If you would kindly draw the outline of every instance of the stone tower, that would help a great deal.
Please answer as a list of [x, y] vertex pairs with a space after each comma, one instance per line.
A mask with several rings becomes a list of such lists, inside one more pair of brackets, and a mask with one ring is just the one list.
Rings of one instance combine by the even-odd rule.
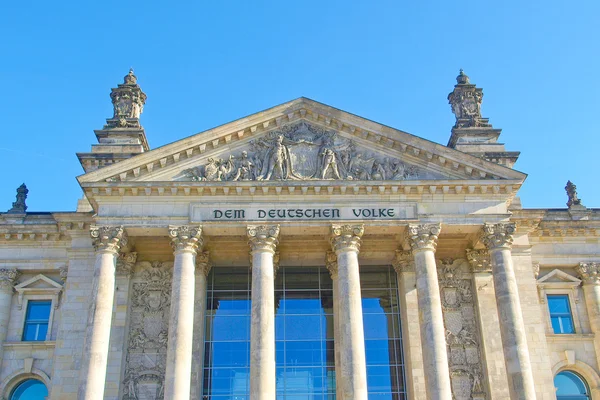
[[511, 168], [518, 159], [520, 152], [507, 152], [503, 143], [497, 143], [502, 129], [494, 129], [487, 118], [481, 117], [481, 107], [483, 96], [483, 90], [470, 83], [470, 79], [461, 68], [454, 90], [448, 96], [449, 103], [456, 118], [456, 123], [452, 129], [452, 133], [447, 146], [458, 150]]
[[94, 131], [99, 143], [92, 145], [91, 153], [77, 153], [79, 160], [86, 173], [118, 162], [149, 150], [145, 132], [139, 121], [147, 97], [137, 83], [137, 79], [132, 68], [124, 78], [124, 82], [111, 90], [110, 96], [113, 104], [113, 116], [107, 119], [103, 129]]

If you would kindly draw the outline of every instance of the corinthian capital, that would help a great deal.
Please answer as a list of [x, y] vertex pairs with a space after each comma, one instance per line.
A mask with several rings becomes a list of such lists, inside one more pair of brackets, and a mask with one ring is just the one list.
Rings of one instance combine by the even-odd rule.
[[408, 237], [410, 246], [413, 251], [428, 250], [435, 251], [437, 246], [438, 236], [441, 231], [441, 224], [428, 224], [414, 225], [412, 224], [408, 226]]
[[134, 266], [137, 260], [137, 252], [128, 252], [126, 253], [120, 253], [117, 259], [116, 268], [116, 275], [129, 276], [132, 274]]
[[593, 262], [591, 263], [585, 263], [581, 262], [576, 268], [577, 273], [581, 278], [585, 284], [592, 284], [596, 285], [600, 284], [600, 263]]
[[264, 251], [274, 253], [278, 242], [279, 233], [280, 229], [279, 225], [249, 225], [247, 228], [247, 234], [252, 252], [257, 251], [263, 252]]
[[212, 265], [210, 262], [210, 253], [207, 251], [199, 253], [198, 253], [196, 257], [196, 271], [200, 271], [204, 276], [208, 276], [209, 273], [212, 267]]
[[516, 229], [515, 223], [498, 223], [496, 224], [485, 224], [482, 231], [481, 239], [485, 246], [490, 250], [505, 248], [510, 249], [512, 248], [513, 239], [513, 235]]
[[20, 274], [17, 269], [0, 269], [0, 289], [12, 289], [14, 285], [15, 280], [17, 279]]
[[202, 247], [203, 241], [201, 237], [202, 233], [202, 226], [193, 226], [183, 225], [181, 226], [169, 226], [169, 235], [171, 239], [171, 245], [174, 252], [179, 252], [184, 251], [196, 253], [199, 247]]
[[327, 251], [326, 256], [325, 263], [328, 270], [332, 279], [333, 279], [337, 278], [338, 272], [338, 268], [337, 257], [336, 253], [332, 251]]
[[472, 272], [491, 272], [491, 263], [490, 256], [488, 250], [483, 250], [467, 249], [466, 252], [467, 259], [470, 263]]
[[332, 225], [331, 230], [331, 240], [332, 249], [336, 252], [350, 250], [358, 252], [360, 250], [361, 238], [364, 233], [364, 225]]
[[96, 251], [105, 251], [117, 254], [120, 248], [126, 245], [128, 240], [126, 232], [124, 230], [123, 226], [100, 226], [92, 225], [90, 228], [90, 234]]
[[396, 273], [409, 272], [414, 272], [415, 270], [414, 257], [412, 251], [397, 250], [395, 257], [392, 263], [394, 269]]

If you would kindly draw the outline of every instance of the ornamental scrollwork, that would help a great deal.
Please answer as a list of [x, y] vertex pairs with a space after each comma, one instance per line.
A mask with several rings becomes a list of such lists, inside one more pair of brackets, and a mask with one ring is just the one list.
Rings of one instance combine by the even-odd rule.
[[408, 227], [408, 240], [412, 251], [429, 250], [435, 251], [437, 246], [438, 237], [441, 231], [441, 224], [424, 224], [416, 225], [410, 224]]
[[586, 284], [600, 285], [600, 263], [593, 262], [587, 263], [581, 262], [576, 268], [577, 273], [581, 278], [585, 285]]
[[326, 267], [328, 270], [332, 279], [336, 279], [338, 275], [338, 270], [337, 257], [336, 253], [332, 251], [328, 251], [326, 254], [325, 263]]
[[511, 249], [514, 238], [513, 235], [516, 231], [516, 225], [513, 223], [499, 223], [495, 224], [485, 224], [481, 236], [481, 240], [487, 248], [489, 250], [502, 249], [500, 248]]
[[132, 276], [133, 283], [131, 287], [130, 322], [125, 374], [122, 386], [122, 399], [129, 400], [144, 398], [158, 400], [163, 398], [163, 385], [166, 367], [166, 357], [168, 337], [169, 312], [171, 295], [172, 269], [172, 263], [155, 262], [138, 262], [139, 269]]
[[341, 251], [350, 250], [358, 252], [360, 249], [361, 243], [361, 239], [364, 233], [364, 225], [360, 224], [361, 225], [332, 225], [331, 230], [331, 238], [330, 240], [333, 251], [337, 252]]
[[397, 250], [392, 265], [396, 272], [396, 273], [409, 272], [415, 272], [415, 267], [414, 256], [412, 252], [413, 251]]
[[478, 327], [471, 275], [467, 272], [469, 268], [467, 260], [461, 259], [443, 259], [437, 261], [438, 269], [438, 276], [443, 313], [449, 366], [451, 373], [451, 385], [454, 399], [459, 400], [485, 399], [487, 395], [483, 382], [484, 380], [481, 341], [481, 335]]
[[180, 251], [189, 251], [194, 253], [203, 246], [202, 233], [202, 226], [192, 226], [184, 225], [182, 226], [169, 226], [168, 230], [172, 248], [175, 252]]
[[0, 269], [0, 289], [12, 289], [16, 280], [19, 276], [20, 274], [18, 270], [16, 269]]
[[491, 272], [491, 263], [489, 251], [485, 249], [467, 249], [466, 252], [467, 259], [471, 266], [471, 271], [475, 273], [480, 272]]
[[90, 234], [92, 238], [93, 244], [96, 251], [106, 251], [115, 253], [118, 253], [119, 249], [127, 245], [128, 240], [126, 232], [124, 230], [123, 226], [98, 226], [92, 225], [90, 228]]
[[417, 167], [406, 164], [395, 158], [385, 157], [366, 151], [358, 151], [355, 142], [343, 137], [334, 132], [329, 132], [306, 123], [302, 123], [286, 126], [271, 132], [264, 137], [250, 142], [250, 151], [244, 150], [236, 154], [231, 154], [225, 158], [210, 157], [204, 165], [184, 170], [183, 179], [194, 181], [260, 181], [283, 180], [325, 180], [329, 179], [344, 180], [408, 180], [421, 178], [422, 172]]
[[279, 239], [280, 225], [249, 225], [247, 228], [247, 235], [250, 247], [252, 252], [257, 251], [266, 251], [275, 254], [275, 249], [279, 242], [278, 237]]

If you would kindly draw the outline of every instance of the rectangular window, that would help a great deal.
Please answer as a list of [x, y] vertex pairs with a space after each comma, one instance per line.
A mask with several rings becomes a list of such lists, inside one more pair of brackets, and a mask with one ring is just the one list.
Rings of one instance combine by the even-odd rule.
[[568, 295], [548, 295], [547, 297], [552, 327], [555, 334], [568, 334], [575, 333], [569, 302]]
[[51, 306], [51, 301], [28, 301], [25, 323], [23, 334], [23, 341], [45, 341], [47, 335]]

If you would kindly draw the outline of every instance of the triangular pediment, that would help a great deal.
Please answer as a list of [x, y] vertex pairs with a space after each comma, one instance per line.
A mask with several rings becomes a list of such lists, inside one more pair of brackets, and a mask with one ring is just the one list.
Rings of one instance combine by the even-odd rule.
[[15, 290], [18, 292], [25, 290], [32, 291], [58, 291], [62, 290], [63, 286], [51, 279], [41, 274], [39, 274], [15, 286]]
[[512, 180], [517, 186], [525, 179], [525, 174], [418, 137], [356, 116], [305, 98], [301, 98], [136, 156], [111, 166], [77, 177], [84, 188], [94, 183], [193, 182], [205, 182], [282, 181], [368, 181], [374, 184], [378, 181], [437, 181], [460, 180], [469, 181]]
[[564, 272], [559, 269], [555, 269], [550, 272], [537, 280], [537, 284], [558, 284], [570, 286], [577, 286], [581, 284], [581, 280]]

